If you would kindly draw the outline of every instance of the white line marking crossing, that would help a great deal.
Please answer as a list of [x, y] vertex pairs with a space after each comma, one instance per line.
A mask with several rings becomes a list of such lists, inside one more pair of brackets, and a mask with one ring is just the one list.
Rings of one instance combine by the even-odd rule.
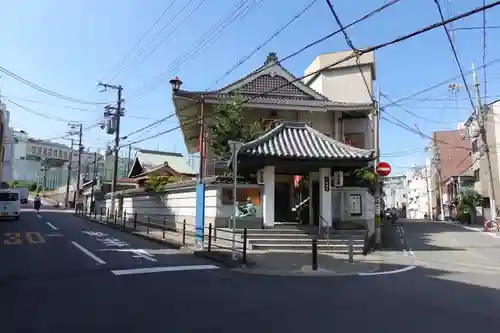
[[49, 222], [45, 222], [48, 226], [54, 230], [58, 230], [58, 228]]
[[218, 269], [219, 267], [212, 265], [188, 265], [184, 266], [172, 266], [160, 267], [144, 268], [130, 269], [116, 270], [110, 271], [115, 275], [122, 275], [143, 274], [151, 273], [168, 272], [184, 271], [201, 270], [209, 270]]
[[391, 271], [373, 272], [362, 273], [358, 273], [359, 276], [363, 276], [380, 275], [384, 275], [400, 273], [412, 270], [416, 268], [416, 266], [412, 266], [414, 265], [410, 266], [404, 267], [403, 268]]
[[100, 264], [106, 264], [106, 262], [101, 259], [85, 248], [79, 244], [73, 241], [71, 243], [85, 254]]

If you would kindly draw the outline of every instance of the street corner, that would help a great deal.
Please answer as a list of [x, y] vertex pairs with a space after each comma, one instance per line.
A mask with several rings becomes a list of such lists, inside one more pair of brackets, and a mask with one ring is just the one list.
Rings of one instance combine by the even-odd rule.
[[268, 252], [266, 253], [253, 253], [249, 255], [248, 264], [244, 266], [233, 268], [232, 271], [241, 273], [267, 275], [282, 276], [346, 276], [357, 275], [361, 273], [372, 273], [380, 270], [380, 263], [376, 261], [371, 262], [358, 260], [351, 262], [348, 259], [335, 257], [330, 254], [319, 254], [317, 260], [313, 260], [309, 253], [300, 253]]

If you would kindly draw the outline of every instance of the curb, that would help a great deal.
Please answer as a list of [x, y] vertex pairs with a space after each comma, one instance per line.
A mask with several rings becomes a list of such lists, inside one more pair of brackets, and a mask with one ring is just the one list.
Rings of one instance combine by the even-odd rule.
[[223, 258], [223, 256], [216, 252], [208, 252], [205, 250], [198, 250], [182, 244], [180, 242], [176, 242], [157, 238], [142, 234], [130, 229], [124, 227], [118, 224], [101, 223], [103, 222], [85, 216], [77, 215], [73, 215], [73, 216], [84, 219], [91, 222], [110, 228], [129, 234], [133, 235], [139, 238], [146, 240], [184, 252], [198, 257], [212, 260], [221, 264], [228, 268], [237, 268], [243, 266], [238, 262], [237, 262]]
[[245, 268], [235, 268], [231, 270], [239, 273], [260, 275], [275, 276], [284, 276], [305, 277], [309, 277], [313, 276], [320, 277], [346, 276], [358, 276], [364, 274], [369, 274], [377, 272], [380, 270], [380, 266], [372, 269], [358, 272], [343, 273], [339, 272], [329, 271], [295, 271], [287, 272], [285, 271], [281, 272], [274, 270], [259, 269]]

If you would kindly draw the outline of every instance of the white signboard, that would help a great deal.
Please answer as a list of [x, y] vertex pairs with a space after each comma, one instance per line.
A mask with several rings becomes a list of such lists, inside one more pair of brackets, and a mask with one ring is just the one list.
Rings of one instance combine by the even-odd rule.
[[349, 204], [350, 210], [350, 215], [353, 216], [361, 216], [362, 214], [362, 206], [361, 195], [359, 194], [351, 194], [349, 195], [350, 201], [350, 206]]
[[343, 171], [335, 171], [333, 175], [333, 186], [336, 187], [342, 187], [343, 185]]

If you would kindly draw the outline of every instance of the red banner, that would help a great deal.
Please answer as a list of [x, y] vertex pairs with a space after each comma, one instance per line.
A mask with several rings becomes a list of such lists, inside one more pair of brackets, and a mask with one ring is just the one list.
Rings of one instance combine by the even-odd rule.
[[302, 176], [295, 175], [294, 178], [294, 186], [296, 189], [299, 188], [301, 179], [302, 179]]

